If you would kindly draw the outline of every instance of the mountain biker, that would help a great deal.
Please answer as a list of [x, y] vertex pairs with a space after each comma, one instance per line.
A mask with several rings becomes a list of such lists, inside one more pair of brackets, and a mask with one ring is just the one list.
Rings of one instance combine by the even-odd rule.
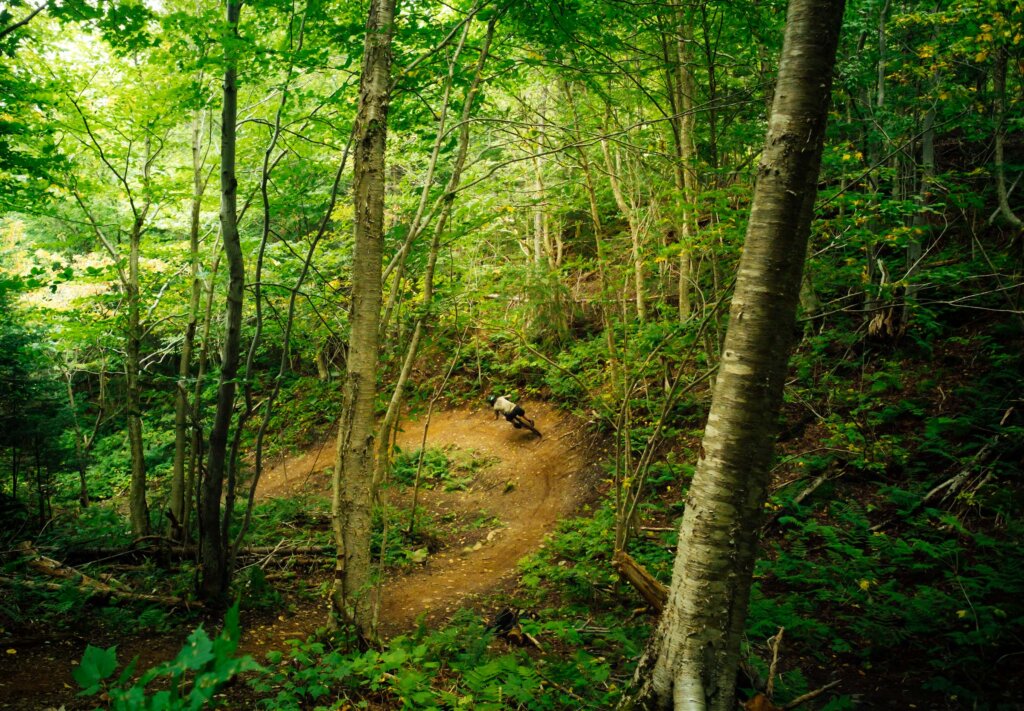
[[499, 397], [492, 395], [488, 397], [487, 401], [492, 407], [495, 413], [495, 419], [503, 415], [507, 421], [513, 425], [517, 430], [524, 426], [519, 420], [528, 423], [531, 428], [534, 426], [534, 421], [526, 417], [525, 409], [503, 396]]

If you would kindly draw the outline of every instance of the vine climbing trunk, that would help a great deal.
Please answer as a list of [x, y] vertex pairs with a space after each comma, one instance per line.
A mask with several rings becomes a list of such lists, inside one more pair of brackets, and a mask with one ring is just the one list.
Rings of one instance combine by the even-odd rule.
[[382, 257], [386, 135], [390, 95], [391, 50], [396, 0], [372, 0], [369, 10], [360, 83], [360, 93], [354, 132], [354, 248], [352, 272], [353, 293], [350, 320], [350, 342], [336, 450], [336, 464], [332, 479], [332, 527], [336, 548], [336, 563], [332, 594], [331, 625], [348, 625], [361, 639], [372, 639], [375, 635], [370, 597], [371, 581], [370, 533], [374, 450], [374, 410], [378, 356], [378, 332], [382, 302]]
[[803, 265], [809, 236], [828, 109], [832, 74], [844, 6], [844, 0], [791, 0], [774, 102], [761, 162], [720, 365], [698, 467], [687, 500], [665, 613], [636, 671], [635, 688], [623, 704], [629, 708], [734, 711], [735, 681], [775, 432], [795, 325]]
[[[207, 466], [202, 483], [199, 517], [201, 542], [200, 549], [201, 572], [200, 593], [204, 600], [215, 605], [224, 603], [229, 582], [226, 551], [227, 543], [221, 529], [221, 504], [226, 468], [228, 436], [234, 407], [240, 348], [245, 275], [237, 221], [236, 135], [237, 111], [237, 58], [234, 48], [226, 51], [221, 124], [221, 223], [224, 254], [227, 260], [229, 276], [225, 322], [225, 330], [214, 420], [210, 432]], [[228, 0], [226, 11], [227, 30], [232, 48], [237, 41], [241, 6], [240, 0]]]

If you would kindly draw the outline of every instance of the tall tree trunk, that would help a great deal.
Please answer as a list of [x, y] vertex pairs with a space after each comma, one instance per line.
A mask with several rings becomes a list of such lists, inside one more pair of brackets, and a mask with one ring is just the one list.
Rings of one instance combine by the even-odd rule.
[[668, 27], [661, 33], [665, 68], [665, 81], [673, 112], [670, 123], [672, 140], [675, 150], [674, 177], [681, 210], [674, 226], [675, 237], [679, 246], [678, 280], [677, 287], [678, 314], [681, 322], [689, 320], [692, 311], [691, 294], [693, 264], [692, 247], [696, 232], [696, 212], [694, 202], [698, 190], [695, 160], [696, 156], [695, 142], [694, 81], [691, 67], [690, 46], [693, 41], [693, 34], [681, 2], [672, 0], [671, 13], [667, 19]]
[[716, 182], [721, 182], [716, 173], [719, 166], [718, 125], [718, 115], [719, 111], [717, 87], [717, 45], [713, 39], [721, 36], [721, 18], [717, 29], [711, 26], [715, 17], [708, 18], [708, 4], [701, 4], [703, 46], [708, 77], [707, 118], [709, 137], [708, 149], [709, 153], [708, 163], [714, 172]]
[[[87, 508], [89, 504], [89, 498], [87, 482], [87, 464], [88, 452], [91, 447], [91, 440], [82, 429], [78, 415], [73, 383], [72, 373], [69, 369], [65, 374], [66, 387], [74, 431], [75, 457], [76, 467], [79, 473], [79, 500], [82, 507]], [[97, 417], [97, 429], [102, 417], [102, 401], [101, 409]], [[101, 371], [100, 378], [104, 376]]]
[[995, 63], [993, 71], [993, 85], [995, 96], [995, 161], [997, 189], [999, 210], [1003, 217], [1009, 224], [1018, 229], [1024, 226], [1024, 222], [1015, 214], [1009, 204], [1005, 175], [1004, 152], [1005, 134], [1007, 53], [1007, 49], [1000, 45], [995, 52]]
[[149, 207], [148, 180], [151, 155], [151, 144], [147, 137], [145, 144], [143, 167], [143, 188], [147, 195], [143, 207], [135, 213], [130, 236], [127, 282], [124, 284], [128, 308], [128, 315], [125, 354], [127, 434], [129, 442], [131, 475], [129, 494], [129, 515], [133, 533], [136, 537], [147, 535], [149, 531], [149, 514], [146, 496], [146, 475], [142, 429], [141, 387], [140, 383], [142, 330], [140, 312], [140, 290], [139, 267], [141, 238]]
[[[237, 108], [237, 58], [233, 49], [227, 55], [223, 87], [223, 103], [221, 123], [221, 219], [223, 246], [228, 265], [229, 277], [224, 340], [215, 414], [209, 440], [208, 465], [203, 479], [199, 513], [201, 542], [200, 551], [201, 569], [200, 592], [203, 599], [213, 604], [223, 604], [229, 583], [227, 567], [226, 542], [221, 531], [221, 503], [224, 481], [228, 436], [234, 404], [239, 360], [245, 275], [237, 221], [237, 179], [235, 171]], [[227, 0], [226, 19], [231, 40], [237, 41], [241, 4], [240, 0]]]
[[[887, 47], [886, 23], [891, 1], [885, 0], [879, 14], [876, 34], [878, 47], [878, 60], [876, 69], [875, 96], [873, 107], [879, 130], [884, 134], [885, 130], [884, 113], [886, 95]], [[874, 286], [879, 270], [876, 261], [876, 246], [869, 241], [865, 250], [865, 287], [863, 303], [865, 320], [870, 323], [879, 308], [881, 301], [876, 295]], [[872, 182], [874, 193], [881, 193], [882, 187], [881, 165], [884, 151], [879, 140], [869, 134], [868, 141], [868, 165], [879, 167]], [[868, 232], [881, 235], [883, 228], [881, 221], [876, 217], [871, 217], [872, 227]]]
[[533, 158], [535, 203], [533, 216], [534, 222], [533, 259], [535, 267], [539, 267], [546, 252], [550, 261], [550, 249], [548, 249], [546, 203], [544, 176], [544, 155], [546, 123], [545, 118], [547, 99], [547, 88], [545, 84], [542, 91], [537, 140]]
[[185, 474], [189, 440], [188, 411], [189, 407], [187, 387], [198, 320], [201, 294], [199, 239], [201, 204], [206, 182], [202, 177], [203, 161], [201, 150], [202, 113], [197, 111], [193, 114], [192, 132], [193, 191], [190, 213], [190, 296], [187, 321], [180, 354], [175, 404], [175, 449], [172, 471], [170, 499], [170, 513], [173, 518], [171, 531], [172, 537], [183, 540], [187, 536], [189, 512], [186, 508], [186, 478]]
[[677, 187], [681, 190], [683, 206], [679, 235], [681, 246], [679, 257], [679, 277], [678, 292], [680, 321], [689, 320], [692, 309], [690, 295], [692, 276], [692, 247], [697, 231], [696, 206], [695, 202], [699, 187], [696, 169], [694, 86], [693, 74], [690, 68], [689, 45], [692, 41], [692, 32], [687, 24], [681, 6], [676, 8], [678, 24], [676, 36], [677, 48], [677, 88], [679, 95], [678, 144], [677, 149], [679, 161], [676, 175]]
[[914, 281], [919, 268], [919, 264], [922, 258], [922, 241], [921, 236], [925, 234], [928, 225], [926, 209], [930, 201], [929, 196], [934, 184], [935, 170], [934, 126], [936, 115], [934, 104], [926, 111], [921, 132], [921, 164], [917, 172], [919, 176], [916, 199], [917, 209], [911, 222], [913, 229], [906, 247], [905, 258], [906, 269], [903, 279], [906, 284], [904, 290], [902, 312], [900, 320], [900, 330], [906, 329], [921, 286]]
[[717, 381], [699, 460], [682, 523], [669, 598], [662, 620], [636, 672], [637, 689], [626, 705], [650, 709], [734, 710], [735, 682], [762, 509], [789, 352], [794, 339], [795, 318], [814, 202], [834, 64], [844, 0], [791, 0], [773, 109], [761, 163]]
[[[635, 293], [635, 303], [638, 320], [643, 324], [646, 319], [646, 303], [644, 285], [644, 275], [641, 243], [643, 228], [641, 224], [641, 218], [631, 195], [628, 203], [622, 188], [622, 161], [617, 149], [614, 155], [614, 160], [606, 139], [601, 139], [601, 145], [610, 184], [617, 206], [626, 218], [630, 230], [631, 258], [633, 265], [633, 277]], [[611, 131], [610, 106], [606, 115], [609, 120], [603, 130], [606, 134]]]
[[352, 274], [353, 294], [350, 322], [350, 343], [336, 451], [336, 465], [332, 480], [332, 526], [337, 552], [332, 598], [332, 622], [349, 624], [360, 637], [371, 640], [375, 635], [370, 597], [371, 579], [370, 535], [374, 444], [374, 410], [378, 356], [378, 331], [382, 301], [381, 272], [387, 119], [390, 100], [391, 49], [396, 0], [372, 0], [366, 27], [365, 51], [360, 82], [360, 96], [354, 132], [354, 248]]

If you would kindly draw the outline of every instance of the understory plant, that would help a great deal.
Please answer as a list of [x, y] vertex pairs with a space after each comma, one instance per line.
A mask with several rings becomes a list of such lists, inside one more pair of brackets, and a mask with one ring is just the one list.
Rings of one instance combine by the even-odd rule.
[[81, 696], [96, 696], [102, 694], [113, 711], [196, 711], [214, 705], [214, 695], [240, 673], [261, 670], [260, 666], [249, 656], [235, 657], [240, 638], [239, 607], [237, 603], [228, 610], [221, 632], [212, 641], [201, 625], [194, 631], [174, 660], [151, 667], [133, 682], [138, 658], [126, 665], [115, 678], [118, 666], [116, 646], [103, 649], [89, 645], [73, 675], [82, 690]]

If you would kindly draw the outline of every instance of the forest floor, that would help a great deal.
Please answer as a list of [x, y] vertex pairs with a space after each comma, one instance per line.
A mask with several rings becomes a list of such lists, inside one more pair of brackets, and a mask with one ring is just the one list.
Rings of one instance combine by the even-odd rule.
[[[502, 593], [514, 587], [518, 560], [544, 545], [544, 539], [559, 522], [592, 498], [591, 469], [593, 462], [581, 422], [542, 403], [523, 403], [543, 434], [542, 438], [493, 418], [488, 410], [462, 408], [438, 412], [430, 420], [426, 438], [427, 449], [442, 449], [466, 474], [452, 491], [442, 487], [420, 489], [418, 503], [438, 525], [424, 545], [426, 558], [385, 580], [381, 589], [380, 632], [385, 638], [412, 631], [420, 618], [433, 627], [462, 607], [484, 611], [501, 608]], [[88, 642], [100, 647], [117, 644], [121, 664], [138, 655], [140, 670], [174, 657], [192, 630], [192, 626], [171, 633], [125, 636], [112, 630], [80, 629], [71, 634], [4, 640], [0, 663], [0, 709], [74, 709], [83, 704], [71, 674]], [[307, 597], [290, 601], [285, 612], [255, 612], [242, 615], [243, 638], [239, 651], [260, 660], [267, 651], [287, 649], [287, 640], [305, 638], [326, 622], [326, 601]], [[332, 440], [325, 440], [268, 468], [257, 489], [258, 500], [329, 493], [334, 450]], [[396, 443], [404, 451], [418, 450], [423, 436], [423, 420], [404, 422]], [[412, 489], [394, 487], [385, 492], [390, 504], [408, 516]], [[305, 580], [312, 588], [328, 580], [331, 572], [322, 568]]]

